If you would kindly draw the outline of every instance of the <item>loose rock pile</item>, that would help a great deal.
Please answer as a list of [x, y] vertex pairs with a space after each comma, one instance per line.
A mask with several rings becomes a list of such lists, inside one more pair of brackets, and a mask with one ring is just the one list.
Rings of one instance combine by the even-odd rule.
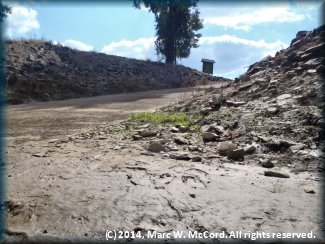
[[50, 42], [36, 41], [7, 41], [7, 97], [9, 103], [18, 103], [27, 102], [33, 100], [44, 101], [118, 93], [150, 90], [155, 89], [175, 88], [185, 86], [193, 86], [202, 82], [215, 81], [222, 81], [229, 80], [221, 77], [213, 77], [198, 71], [178, 65], [169, 65], [157, 62], [143, 61], [99, 53], [78, 51], [70, 48], [54, 45]]

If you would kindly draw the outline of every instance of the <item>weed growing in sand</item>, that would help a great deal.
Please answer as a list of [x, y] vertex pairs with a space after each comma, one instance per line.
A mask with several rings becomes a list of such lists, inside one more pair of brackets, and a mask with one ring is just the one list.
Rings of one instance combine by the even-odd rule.
[[184, 113], [174, 113], [154, 112], [141, 112], [137, 113], [133, 113], [131, 116], [131, 120], [134, 121], [146, 122], [158, 124], [172, 124], [189, 125], [190, 123], [188, 116]]

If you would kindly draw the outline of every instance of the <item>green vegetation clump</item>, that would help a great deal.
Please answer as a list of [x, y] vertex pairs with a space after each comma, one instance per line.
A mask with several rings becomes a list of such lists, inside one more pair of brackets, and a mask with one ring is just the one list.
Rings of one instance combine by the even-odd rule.
[[186, 126], [188, 126], [192, 124], [190, 119], [188, 115], [185, 113], [174, 113], [154, 112], [141, 112], [137, 113], [133, 113], [131, 116], [131, 121], [137, 121], [150, 123], [161, 124], [178, 124]]

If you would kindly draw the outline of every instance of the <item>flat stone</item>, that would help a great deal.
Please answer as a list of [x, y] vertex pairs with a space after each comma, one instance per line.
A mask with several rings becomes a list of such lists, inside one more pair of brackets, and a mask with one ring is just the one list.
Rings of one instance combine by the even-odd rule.
[[149, 130], [141, 130], [140, 133], [141, 136], [144, 137], [152, 137], [157, 135], [157, 132]]
[[153, 152], [157, 152], [166, 151], [166, 148], [158, 142], [151, 142], [147, 149], [148, 151]]
[[276, 85], [278, 82], [278, 80], [277, 80], [273, 79], [275, 80], [270, 80], [269, 84], [272, 85]]
[[179, 151], [179, 148], [177, 147], [168, 147], [170, 151]]
[[133, 140], [141, 140], [143, 137], [141, 135], [135, 134], [136, 135], [132, 135]]
[[49, 155], [47, 155], [47, 152], [39, 152], [41, 153], [36, 153], [32, 154], [32, 156], [37, 157], [49, 157]]
[[315, 74], [317, 72], [316, 69], [309, 69], [308, 71], [307, 69], [307, 74]]
[[227, 99], [226, 104], [229, 106], [233, 106], [237, 107], [243, 105], [247, 104], [245, 103], [247, 102], [237, 101], [228, 101]]
[[287, 99], [292, 97], [291, 94], [283, 94], [279, 96], [278, 95], [277, 100], [282, 100]]
[[28, 59], [31, 61], [35, 61], [37, 59], [31, 54], [30, 53]]
[[207, 159], [221, 158], [220, 157], [220, 156], [215, 154], [209, 154], [204, 157]]
[[149, 156], [154, 156], [154, 153], [146, 151], [143, 151], [139, 153], [142, 155]]
[[320, 65], [322, 64], [322, 60], [318, 58], [314, 58], [316, 59], [311, 59], [307, 61], [304, 65], [304, 67], [311, 69], [315, 69]]
[[173, 127], [169, 130], [173, 133], [178, 133], [179, 131], [179, 129], [175, 127]]
[[295, 153], [303, 149], [304, 149], [305, 145], [301, 143], [298, 143], [300, 144], [296, 144], [289, 147], [291, 148], [289, 148], [292, 153]]
[[178, 153], [174, 153], [170, 154], [170, 156], [172, 159], [179, 160], [190, 160], [189, 154], [185, 152], [180, 152]]
[[187, 139], [183, 138], [185, 137], [177, 136], [179, 137], [175, 137], [174, 140], [174, 141], [176, 144], [185, 145], [189, 144]]
[[290, 178], [291, 177], [287, 174], [282, 173], [278, 172], [270, 171], [266, 171], [265, 170], [264, 175], [270, 177], [286, 178]]
[[315, 191], [313, 189], [309, 188], [305, 188], [304, 191], [307, 193], [311, 194], [315, 194]]
[[200, 130], [202, 133], [207, 132], [209, 131], [210, 125], [203, 125], [200, 129]]
[[147, 123], [139, 126], [138, 127], [138, 128], [142, 128], [142, 129], [150, 127], [150, 124]]

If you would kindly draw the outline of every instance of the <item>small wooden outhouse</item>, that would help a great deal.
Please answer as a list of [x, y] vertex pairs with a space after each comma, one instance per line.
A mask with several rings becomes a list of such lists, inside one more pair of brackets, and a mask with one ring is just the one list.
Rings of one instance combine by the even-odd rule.
[[213, 74], [213, 65], [215, 62], [214, 60], [206, 59], [202, 59], [201, 61], [203, 64], [202, 70], [204, 73]]

